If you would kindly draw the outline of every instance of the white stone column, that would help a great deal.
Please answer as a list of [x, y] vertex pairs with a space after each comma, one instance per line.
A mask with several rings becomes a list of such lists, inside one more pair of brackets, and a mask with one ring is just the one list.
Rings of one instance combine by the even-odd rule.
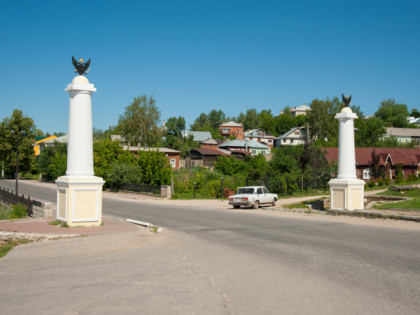
[[94, 176], [93, 164], [92, 122], [91, 95], [96, 89], [92, 83], [91, 85], [86, 77], [79, 75], [73, 79], [72, 83], [69, 84], [65, 90], [70, 94], [69, 117], [68, 144], [67, 169], [66, 175], [71, 176]]
[[349, 107], [345, 107], [340, 113], [336, 114], [335, 118], [339, 120], [339, 149], [338, 172], [337, 179], [356, 179], [355, 147], [354, 134], [354, 119], [358, 118], [356, 114], [352, 112]]
[[355, 146], [354, 135], [354, 119], [358, 118], [356, 114], [348, 107], [344, 107], [343, 110], [334, 117], [339, 120], [339, 137], [338, 160], [338, 171], [337, 178], [333, 179], [329, 182], [330, 188], [330, 199], [331, 209], [336, 210], [349, 210], [364, 209], [364, 189], [365, 181], [357, 179], [356, 172]]
[[93, 159], [92, 122], [91, 95], [96, 90], [86, 77], [79, 75], [64, 90], [70, 94], [68, 142], [67, 163], [66, 176], [59, 177], [56, 181], [57, 185], [57, 219], [64, 221], [70, 226], [85, 226], [100, 225], [102, 222], [102, 187], [104, 183], [102, 178], [94, 176]]

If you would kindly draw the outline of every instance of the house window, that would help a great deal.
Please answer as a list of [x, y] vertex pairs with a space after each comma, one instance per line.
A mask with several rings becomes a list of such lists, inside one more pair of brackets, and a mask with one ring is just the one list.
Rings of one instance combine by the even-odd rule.
[[300, 135], [300, 132], [299, 131], [295, 131], [294, 134], [296, 135]]
[[264, 155], [265, 153], [264, 149], [261, 153]]
[[363, 172], [363, 179], [369, 180], [370, 179], [371, 179], [370, 173], [370, 169], [368, 168], [366, 169], [364, 169]]
[[294, 139], [292, 139], [291, 138], [290, 143], [293, 143], [294, 141]]
[[176, 159], [170, 159], [170, 164], [172, 168], [176, 168]]
[[256, 154], [256, 150], [252, 150], [252, 154]]
[[270, 139], [269, 138], [268, 143], [272, 143], [272, 140]]
[[282, 139], [282, 142], [285, 143], [286, 141], [286, 139]]

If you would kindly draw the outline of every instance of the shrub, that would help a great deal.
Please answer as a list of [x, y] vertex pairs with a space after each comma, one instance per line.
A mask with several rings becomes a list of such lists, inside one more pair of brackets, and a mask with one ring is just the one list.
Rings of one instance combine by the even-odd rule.
[[407, 177], [406, 181], [408, 182], [417, 181], [418, 179], [418, 177], [416, 175], [412, 174], [411, 174]]
[[385, 180], [385, 184], [388, 185], [392, 182], [391, 181], [389, 177], [386, 177]]
[[373, 181], [369, 181], [367, 184], [368, 187], [371, 188], [375, 186], [376, 186], [376, 185], [375, 181], [371, 180]]
[[379, 178], [377, 181], [377, 185], [379, 186], [383, 186], [385, 182], [384, 181], [382, 178]]
[[12, 206], [12, 210], [9, 216], [9, 219], [13, 219], [26, 218], [27, 214], [27, 207], [21, 204], [17, 204]]

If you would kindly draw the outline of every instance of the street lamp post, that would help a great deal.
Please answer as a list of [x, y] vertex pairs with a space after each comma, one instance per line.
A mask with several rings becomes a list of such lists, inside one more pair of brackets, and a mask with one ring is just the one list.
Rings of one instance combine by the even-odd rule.
[[16, 137], [16, 171], [15, 175], [16, 181], [15, 187], [16, 193], [16, 198], [18, 201], [18, 188], [19, 170], [19, 136], [24, 136], [24, 130], [19, 130], [21, 131], [16, 132], [12, 128], [11, 132], [13, 136], [14, 134]]

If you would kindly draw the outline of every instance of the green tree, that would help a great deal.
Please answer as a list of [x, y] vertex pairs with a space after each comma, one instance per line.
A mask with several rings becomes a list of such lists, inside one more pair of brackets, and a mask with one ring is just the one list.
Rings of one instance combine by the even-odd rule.
[[279, 136], [281, 136], [292, 128], [297, 126], [299, 125], [295, 125], [295, 121], [290, 111], [290, 108], [287, 107], [282, 114], [274, 118], [275, 122], [275, 134]]
[[207, 115], [204, 113], [202, 113], [198, 116], [200, 117], [197, 117], [192, 125], [190, 125], [191, 130], [196, 131], [211, 131], [211, 124], [209, 120]]
[[410, 113], [410, 116], [417, 118], [419, 118], [420, 116], [420, 112], [417, 108], [413, 108]]
[[276, 127], [275, 120], [271, 112], [271, 110], [263, 110], [258, 114], [259, 123], [258, 127], [271, 134], [274, 134], [276, 131]]
[[109, 139], [104, 139], [93, 142], [94, 171], [95, 175], [103, 178], [107, 182], [109, 182], [108, 175], [111, 171], [114, 163], [122, 163], [134, 165], [136, 164], [136, 160], [134, 156], [128, 151], [124, 151], [119, 141], [112, 141]]
[[355, 143], [357, 147], [372, 147], [377, 146], [381, 138], [385, 133], [385, 129], [383, 125], [383, 121], [376, 117], [372, 117], [367, 119], [359, 119], [361, 118], [355, 120], [355, 126], [356, 130], [355, 135]]
[[118, 162], [111, 164], [111, 170], [109, 174], [108, 172], [107, 178], [111, 185], [113, 189], [120, 189], [123, 183], [137, 184], [142, 183], [142, 175], [143, 175], [141, 167], [137, 165], [134, 165]]
[[389, 99], [382, 101], [380, 105], [375, 113], [375, 117], [377, 117], [383, 120], [385, 126], [388, 127], [404, 128], [410, 126], [407, 120], [408, 114], [409, 116], [407, 105], [400, 103], [396, 103], [394, 99]]
[[138, 151], [138, 165], [140, 166], [142, 173], [142, 182], [146, 184], [155, 185], [166, 185], [170, 184], [172, 171], [171, 167], [164, 153], [159, 152], [152, 149], [148, 151]]
[[170, 135], [181, 137], [181, 132], [184, 130], [186, 126], [184, 117], [179, 116], [178, 118], [174, 117], [171, 117], [167, 120], [166, 125], [166, 132], [167, 136]]
[[118, 124], [118, 128], [126, 140], [134, 144], [141, 143], [141, 145], [153, 146], [157, 146], [160, 141], [162, 134], [158, 125], [160, 118], [160, 112], [155, 104], [155, 100], [151, 97], [148, 98], [144, 95], [139, 97], [135, 97], [132, 103], [126, 107], [124, 115], [120, 116]]
[[208, 118], [210, 125], [213, 130], [218, 130], [220, 125], [224, 122], [225, 118], [226, 118], [224, 112], [221, 110], [211, 110], [209, 114], [208, 113]]
[[17, 151], [18, 148], [19, 152], [19, 171], [24, 172], [31, 171], [34, 167], [34, 162], [35, 158], [34, 153], [33, 146], [35, 139], [36, 128], [33, 119], [23, 114], [22, 110], [15, 109], [10, 117], [4, 118], [0, 125], [0, 157], [5, 167], [5, 172], [7, 175], [11, 175], [15, 174]]
[[253, 109], [248, 109], [246, 113], [245, 118], [243, 125], [244, 125], [244, 130], [256, 129], [259, 125], [259, 119], [258, 114], [255, 108], [251, 108]]
[[67, 167], [67, 144], [55, 142], [54, 146], [49, 146], [42, 149], [41, 153], [36, 157], [36, 162], [37, 170], [42, 176], [42, 180], [53, 181], [59, 177], [65, 175]]
[[325, 145], [336, 146], [338, 142], [338, 121], [334, 119], [335, 115], [340, 111], [343, 105], [339, 100], [337, 96], [332, 99], [321, 100], [315, 99], [310, 103], [311, 110], [307, 115], [307, 120], [309, 127], [310, 136], [312, 140], [319, 139], [317, 140]]
[[273, 150], [273, 156], [267, 166], [267, 173], [269, 176], [269, 186], [271, 191], [283, 194], [291, 194], [298, 189], [298, 184], [300, 180], [302, 172], [299, 162], [303, 147], [301, 146], [283, 146], [278, 149]]

